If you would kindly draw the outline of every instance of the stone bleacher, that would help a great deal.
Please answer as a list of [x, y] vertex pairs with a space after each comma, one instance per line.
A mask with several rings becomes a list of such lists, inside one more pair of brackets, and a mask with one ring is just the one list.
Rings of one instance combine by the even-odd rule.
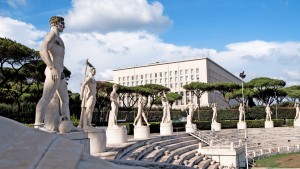
[[213, 169], [223, 168], [223, 166], [206, 156], [202, 154], [197, 153], [199, 146], [200, 141], [196, 138], [188, 134], [184, 133], [170, 136], [162, 136], [146, 140], [142, 140], [128, 146], [124, 148], [116, 154], [115, 159], [116, 163], [123, 162], [142, 162], [146, 165], [155, 163], [172, 165], [177, 168], [180, 166], [187, 168]]

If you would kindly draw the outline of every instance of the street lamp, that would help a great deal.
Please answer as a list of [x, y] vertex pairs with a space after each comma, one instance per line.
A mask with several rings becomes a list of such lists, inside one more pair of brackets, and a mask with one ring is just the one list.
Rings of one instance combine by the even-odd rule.
[[[245, 152], [246, 168], [248, 169], [248, 159], [247, 144], [247, 128], [246, 126], [244, 130], [245, 134], [244, 132], [245, 146]], [[243, 79], [247, 76], [244, 74], [244, 70], [241, 74], [240, 72], [240, 75], [239, 75], [242, 80], [241, 79], [242, 83], [242, 100], [243, 108], [245, 108], [244, 105], [244, 98]], [[244, 121], [245, 123], [245, 118], [246, 112], [244, 115]]]

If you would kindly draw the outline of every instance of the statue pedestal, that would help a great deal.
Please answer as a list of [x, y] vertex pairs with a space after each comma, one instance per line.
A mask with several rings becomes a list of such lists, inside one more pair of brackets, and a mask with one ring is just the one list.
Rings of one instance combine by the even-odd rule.
[[221, 123], [216, 122], [212, 122], [214, 123], [211, 123], [211, 130], [214, 131], [221, 131]]
[[84, 130], [88, 135], [89, 140], [90, 138], [90, 154], [95, 154], [103, 152], [105, 152], [106, 146], [106, 133], [105, 129], [101, 128], [95, 128], [91, 129]]
[[125, 126], [114, 126], [116, 127], [107, 128], [106, 131], [107, 144], [117, 144], [126, 143], [127, 141], [127, 130]]
[[294, 127], [298, 127], [296, 128], [300, 127], [300, 119], [298, 119], [294, 121]]
[[68, 139], [72, 141], [73, 142], [78, 143], [83, 145], [84, 149], [83, 151], [89, 154], [90, 154], [90, 141], [88, 137], [88, 134], [85, 132], [72, 132], [68, 133], [58, 133], [58, 135]]
[[185, 128], [186, 133], [191, 133], [195, 132], [196, 128], [197, 130], [196, 124], [187, 124], [186, 123]]
[[150, 137], [150, 130], [149, 126], [134, 126], [134, 139], [149, 139]]
[[172, 135], [173, 134], [173, 130], [172, 121], [168, 122], [170, 123], [160, 123], [160, 134], [161, 136]]
[[242, 121], [240, 122], [238, 122], [237, 125], [237, 129], [246, 129], [247, 127], [246, 122]]
[[265, 128], [274, 128], [274, 124], [273, 121], [265, 121]]

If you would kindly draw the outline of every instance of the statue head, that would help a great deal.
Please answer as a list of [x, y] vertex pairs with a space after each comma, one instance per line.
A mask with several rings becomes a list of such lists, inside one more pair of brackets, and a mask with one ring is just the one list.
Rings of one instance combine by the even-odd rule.
[[63, 29], [64, 28], [65, 28], [64, 18], [60, 16], [52, 16], [50, 19], [49, 24], [50, 22], [50, 27], [53, 26], [57, 26]]
[[94, 75], [96, 74], [96, 70], [95, 67], [90, 67], [90, 72], [93, 76]]
[[117, 90], [118, 89], [118, 85], [116, 84], [114, 84], [113, 87], [114, 90]]

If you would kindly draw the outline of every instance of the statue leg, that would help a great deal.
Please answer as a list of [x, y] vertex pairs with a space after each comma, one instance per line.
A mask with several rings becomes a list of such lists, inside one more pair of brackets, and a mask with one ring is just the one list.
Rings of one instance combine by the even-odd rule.
[[43, 90], [43, 94], [36, 107], [35, 124], [37, 128], [43, 126], [43, 121], [45, 116], [46, 110], [47, 112], [48, 105], [57, 89], [59, 85], [59, 81], [57, 81], [54, 83], [51, 77], [46, 75], [46, 78], [44, 84]]
[[57, 92], [58, 90], [58, 95], [60, 99], [61, 103], [61, 111], [62, 115], [65, 115], [70, 121], [70, 117], [69, 102], [69, 98], [67, 86], [67, 81], [66, 83], [65, 79], [61, 79], [61, 80], [58, 87]]
[[92, 126], [91, 121], [92, 123], [92, 118], [94, 110], [94, 108], [96, 101], [93, 97], [90, 97], [87, 102], [86, 116], [87, 118], [87, 126], [93, 127]]

